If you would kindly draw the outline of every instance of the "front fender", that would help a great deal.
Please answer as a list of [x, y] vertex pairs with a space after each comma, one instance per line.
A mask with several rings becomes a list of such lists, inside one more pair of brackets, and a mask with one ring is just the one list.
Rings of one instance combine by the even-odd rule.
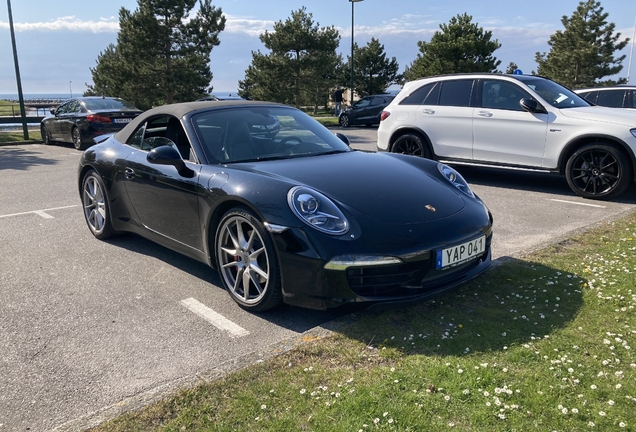
[[608, 144], [612, 144], [626, 153], [631, 163], [633, 172], [633, 177], [636, 182], [636, 157], [632, 148], [628, 144], [614, 136], [599, 134], [586, 134], [571, 139], [564, 147], [560, 155], [559, 156], [557, 168], [560, 174], [565, 174], [565, 168], [568, 160], [572, 154], [582, 146], [589, 143], [598, 142], [603, 142]]

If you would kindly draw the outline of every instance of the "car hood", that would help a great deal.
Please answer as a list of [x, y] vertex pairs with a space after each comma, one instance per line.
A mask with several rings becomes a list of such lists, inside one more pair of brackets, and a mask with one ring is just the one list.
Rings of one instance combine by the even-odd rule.
[[588, 121], [602, 122], [623, 125], [631, 127], [636, 127], [636, 111], [633, 111], [620, 108], [614, 108], [598, 106], [591, 106], [589, 107], [582, 107], [561, 109], [560, 111], [564, 116]]
[[381, 153], [367, 153], [355, 151], [346, 153], [232, 165], [233, 167], [285, 181], [293, 185], [305, 185], [319, 191], [334, 200], [380, 221], [396, 224], [407, 224], [428, 222], [448, 217], [460, 211], [466, 206], [462, 194], [447, 182], [438, 171], [435, 163], [406, 156]]

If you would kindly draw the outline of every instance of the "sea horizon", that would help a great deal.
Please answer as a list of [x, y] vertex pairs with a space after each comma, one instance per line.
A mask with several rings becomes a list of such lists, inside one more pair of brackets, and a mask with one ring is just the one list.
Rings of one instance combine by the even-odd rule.
[[[34, 100], [45, 99], [64, 100], [69, 99], [73, 97], [81, 97], [83, 94], [75, 93], [72, 94], [68, 93], [23, 93], [23, 98], [26, 100]], [[18, 93], [0, 93], [0, 100], [18, 100]], [[236, 96], [238, 92], [226, 91], [218, 91], [220, 92], [213, 91], [211, 94], [219, 96]]]

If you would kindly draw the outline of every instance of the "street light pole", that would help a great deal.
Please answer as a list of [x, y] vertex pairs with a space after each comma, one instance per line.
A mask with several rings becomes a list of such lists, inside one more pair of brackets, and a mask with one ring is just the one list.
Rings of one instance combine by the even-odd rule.
[[21, 82], [15, 37], [12, 15], [11, 6], [10, 0], [7, 0], [8, 14], [12, 44], [14, 61], [17, 84], [18, 94], [20, 109], [22, 120], [23, 132], [23, 136], [25, 140], [29, 140], [28, 129], [26, 119], [26, 115], [22, 90]]
[[364, 1], [362, 0], [349, 0], [352, 5], [352, 12], [351, 17], [352, 15], [351, 44], [351, 56], [350, 60], [351, 64], [350, 79], [350, 105], [354, 104], [353, 103], [354, 87], [354, 3]]
[[635, 20], [634, 27], [634, 31], [632, 39], [632, 45], [630, 53], [628, 69], [627, 78], [627, 84], [629, 84], [631, 71], [632, 61], [634, 49], [634, 40], [636, 37], [636, 18]]
[[70, 99], [71, 98], [73, 98], [72, 87], [72, 81], [69, 81]]

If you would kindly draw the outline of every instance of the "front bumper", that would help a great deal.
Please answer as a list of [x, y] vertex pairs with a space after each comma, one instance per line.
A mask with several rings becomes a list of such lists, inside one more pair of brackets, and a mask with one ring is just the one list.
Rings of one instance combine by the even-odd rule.
[[[354, 266], [341, 266], [336, 269], [324, 268], [333, 267], [325, 256], [325, 247], [313, 248], [314, 243], [303, 230], [291, 229], [275, 236], [281, 271], [284, 301], [289, 304], [315, 309], [327, 309], [354, 303], [367, 303], [377, 305], [413, 303], [421, 301], [458, 286], [476, 277], [488, 269], [491, 264], [491, 252], [492, 228], [489, 226], [476, 235], [486, 234], [486, 246], [483, 253], [469, 261], [450, 268], [439, 270], [435, 268], [436, 251], [448, 245], [447, 243], [432, 244], [428, 247], [410, 248], [382, 255], [382, 256], [400, 258], [391, 262], [374, 263], [370, 261]], [[451, 243], [458, 242], [454, 238]]]

